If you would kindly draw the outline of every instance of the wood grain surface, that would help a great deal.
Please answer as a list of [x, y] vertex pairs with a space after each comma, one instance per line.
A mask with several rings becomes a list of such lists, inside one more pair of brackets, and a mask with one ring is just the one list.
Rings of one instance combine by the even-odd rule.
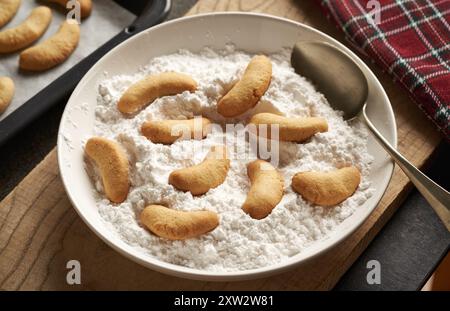
[[[264, 279], [243, 282], [221, 283], [194, 281], [167, 276], [142, 267], [115, 252], [92, 233], [77, 215], [65, 194], [58, 170], [55, 149], [0, 203], [0, 289], [5, 290], [207, 290], [300, 290], [313, 289], [324, 290], [331, 289], [342, 275], [361, 253], [390, 217], [405, 197], [410, 187], [407, 178], [396, 168], [391, 183], [380, 204], [366, 222], [349, 238], [332, 250], [304, 266], [280, 275]], [[399, 150], [419, 168], [428, 160], [440, 141], [440, 136], [411, 101], [405, 92], [393, 83], [390, 78], [372, 66], [387, 92], [394, 107], [398, 128]], [[323, 15], [313, 1], [277, 0], [200, 0], [188, 14], [194, 14], [215, 11], [246, 11], [263, 12], [285, 17], [311, 25], [329, 34], [345, 43], [343, 36]], [[66, 263], [73, 258], [81, 262], [81, 285], [67, 285], [66, 280]]]

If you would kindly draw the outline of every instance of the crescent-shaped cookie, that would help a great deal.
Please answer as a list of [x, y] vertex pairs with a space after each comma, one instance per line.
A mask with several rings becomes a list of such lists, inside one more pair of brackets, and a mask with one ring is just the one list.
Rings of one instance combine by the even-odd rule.
[[14, 17], [18, 10], [21, 4], [21, 0], [0, 0], [0, 27], [4, 26], [5, 25]]
[[50, 24], [52, 17], [52, 12], [48, 7], [40, 6], [31, 11], [30, 15], [18, 26], [0, 32], [0, 53], [9, 53], [14, 52], [29, 46], [44, 34]]
[[322, 206], [333, 206], [342, 202], [352, 195], [358, 187], [361, 179], [360, 172], [356, 167], [351, 166], [327, 172], [311, 171], [297, 173], [292, 179], [292, 187], [294, 191], [298, 193], [307, 201]]
[[[92, 1], [90, 0], [77, 0], [80, 5], [80, 17], [84, 19], [90, 15], [92, 10]], [[69, 7], [67, 7], [69, 0], [47, 0], [47, 2], [54, 3], [58, 4], [67, 9], [72, 9]]]
[[15, 89], [14, 83], [12, 79], [8, 77], [0, 77], [0, 115], [5, 111], [11, 102], [13, 98]]
[[37, 71], [43, 71], [49, 69], [58, 65], [65, 61], [74, 51], [78, 44], [80, 36], [80, 29], [78, 24], [73, 21], [64, 21], [57, 33], [48, 39], [41, 43], [25, 50], [20, 55], [19, 65], [22, 70]]
[[141, 214], [140, 217], [141, 222], [151, 231], [158, 236], [164, 238], [171, 240], [184, 240], [197, 237], [213, 230], [219, 225], [219, 217], [215, 212], [209, 211], [185, 211], [173, 210], [161, 205], [150, 205], [145, 208]]

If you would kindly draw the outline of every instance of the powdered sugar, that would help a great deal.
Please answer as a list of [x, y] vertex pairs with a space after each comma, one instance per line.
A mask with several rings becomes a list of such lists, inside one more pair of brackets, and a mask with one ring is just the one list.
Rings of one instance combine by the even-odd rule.
[[[370, 197], [372, 192], [368, 180], [371, 158], [366, 149], [367, 133], [360, 123], [347, 124], [339, 113], [330, 108], [325, 98], [306, 80], [294, 73], [289, 63], [289, 50], [270, 56], [273, 66], [273, 77], [270, 87], [255, 109], [233, 120], [226, 120], [216, 112], [216, 102], [240, 77], [252, 55], [237, 51], [230, 45], [222, 51], [216, 51], [206, 48], [197, 54], [184, 51], [156, 58], [134, 75], [106, 77], [99, 87], [95, 134], [116, 140], [127, 150], [131, 165], [131, 188], [127, 200], [121, 204], [114, 205], [104, 198], [98, 176], [89, 164], [87, 167], [95, 182], [99, 212], [108, 225], [126, 242], [161, 260], [189, 267], [212, 271], [231, 271], [251, 269], [275, 264], [302, 251], [316, 241], [325, 238], [345, 219]], [[236, 139], [236, 132], [230, 133], [215, 131], [202, 141], [179, 141], [171, 145], [154, 144], [141, 135], [139, 129], [146, 119], [184, 119], [202, 115], [219, 124], [245, 122], [256, 112], [275, 112], [290, 116], [319, 116], [328, 119], [329, 132], [318, 134], [304, 144], [280, 143], [279, 169], [285, 179], [285, 193], [282, 200], [269, 216], [262, 220], [252, 219], [240, 209], [250, 186], [246, 172], [246, 164], [256, 157], [253, 153], [247, 154], [248, 141]], [[290, 189], [291, 179], [296, 172], [310, 170], [328, 170], [352, 164], [357, 166], [362, 174], [362, 182], [354, 195], [336, 207], [326, 208], [311, 205]], [[220, 224], [215, 230], [198, 238], [182, 241], [168, 241], [155, 236], [141, 226], [138, 216], [145, 206], [156, 203], [182, 210], [210, 210], [219, 213]], [[200, 85], [195, 93], [186, 93], [161, 98], [132, 118], [126, 118], [116, 108], [117, 100], [130, 84], [149, 74], [159, 73], [166, 71], [176, 71], [191, 75]], [[172, 170], [200, 163], [210, 146], [224, 143], [224, 138], [231, 155], [231, 168], [224, 183], [199, 198], [177, 190], [168, 184], [168, 176]]]

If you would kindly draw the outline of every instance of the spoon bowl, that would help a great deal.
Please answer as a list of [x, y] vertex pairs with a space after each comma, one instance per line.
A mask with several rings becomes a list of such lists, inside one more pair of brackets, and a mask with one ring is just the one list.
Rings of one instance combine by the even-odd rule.
[[349, 120], [355, 118], [361, 111], [368, 97], [368, 84], [364, 74], [356, 63], [348, 56], [332, 45], [324, 42], [302, 42], [295, 44], [291, 57], [291, 62], [293, 67], [297, 73], [310, 79], [327, 98], [334, 109], [344, 112], [344, 120]]

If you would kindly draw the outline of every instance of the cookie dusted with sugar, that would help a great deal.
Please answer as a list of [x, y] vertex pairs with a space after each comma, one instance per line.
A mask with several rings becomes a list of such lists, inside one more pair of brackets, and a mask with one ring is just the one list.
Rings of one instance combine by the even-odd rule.
[[355, 167], [351, 166], [332, 171], [322, 172], [318, 172], [314, 171], [297, 173], [292, 179], [292, 188], [306, 200], [312, 203], [323, 206], [334, 206], [344, 201], [354, 193], [360, 184], [361, 178], [359, 170]]
[[253, 218], [258, 219], [262, 219], [268, 216], [281, 200], [283, 196], [283, 190], [284, 182], [283, 178], [275, 168], [268, 162], [261, 160], [256, 160], [247, 164], [247, 173], [251, 182], [251, 186], [244, 203], [242, 209]]
[[197, 82], [188, 75], [176, 72], [165, 72], [159, 74], [151, 75], [131, 85], [120, 98], [117, 105], [119, 111], [125, 114], [134, 114], [153, 102], [158, 98], [182, 93], [186, 91], [194, 93], [197, 88]]
[[219, 225], [219, 218], [216, 213], [209, 211], [183, 211], [173, 210], [164, 206], [158, 205], [150, 205], [143, 210], [140, 216], [141, 222], [152, 232], [158, 236], [164, 238], [171, 240], [184, 240], [197, 237], [213, 230]]
[[225, 117], [234, 117], [242, 114], [256, 105], [267, 90], [270, 84], [272, 76], [272, 65], [270, 59], [263, 55], [259, 55], [252, 58], [245, 71], [242, 77], [232, 88], [227, 94], [220, 99], [217, 105], [217, 109], [220, 114]]
[[169, 183], [179, 190], [191, 192], [194, 195], [200, 195], [204, 194], [213, 188], [215, 188], [222, 184], [225, 180], [230, 166], [230, 161], [227, 156], [227, 150], [225, 146], [213, 146], [208, 153], [202, 163], [189, 167], [173, 171], [169, 176]]
[[100, 172], [103, 184], [104, 190], [108, 199], [115, 203], [122, 203], [127, 197], [129, 189], [129, 165], [127, 157], [122, 147], [116, 142], [100, 137], [93, 137], [88, 140], [85, 147], [85, 152], [96, 164]]
[[[270, 113], [260, 113], [253, 116], [250, 120], [249, 124], [252, 124], [256, 126], [256, 130], [259, 135], [270, 139], [272, 135], [272, 126], [277, 126], [279, 140], [283, 141], [298, 142], [304, 142], [316, 134], [328, 131], [328, 123], [324, 118], [314, 117], [290, 118]], [[261, 131], [261, 125], [265, 125], [265, 127]]]
[[141, 126], [141, 131], [144, 136], [154, 143], [171, 144], [180, 139], [202, 139], [207, 136], [211, 123], [209, 119], [205, 118], [195, 118], [187, 120], [155, 120], [147, 121]]

